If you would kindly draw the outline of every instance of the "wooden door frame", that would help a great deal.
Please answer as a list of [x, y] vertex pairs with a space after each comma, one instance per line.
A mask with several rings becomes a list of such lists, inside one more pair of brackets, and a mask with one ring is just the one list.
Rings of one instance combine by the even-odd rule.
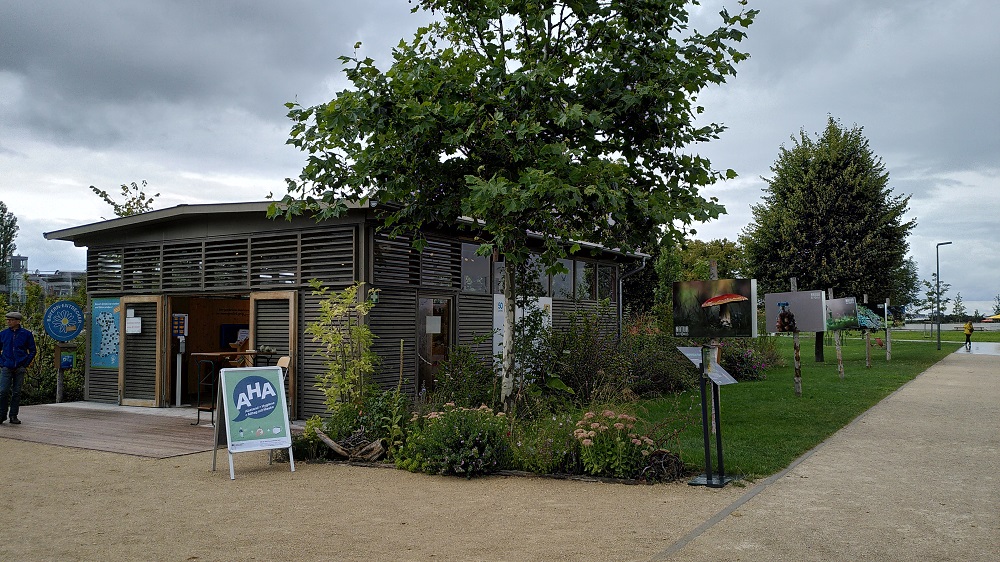
[[[169, 349], [164, 338], [165, 330], [163, 329], [164, 319], [164, 295], [137, 295], [120, 297], [121, 316], [119, 364], [118, 399], [119, 405], [128, 406], [155, 407], [163, 406], [162, 399], [163, 379], [164, 375], [164, 358]], [[150, 400], [126, 399], [124, 395], [125, 379], [125, 369], [128, 359], [125, 346], [127, 336], [125, 326], [127, 319], [128, 304], [147, 303], [156, 303], [155, 340], [155, 348], [154, 398]]]
[[286, 390], [292, 398], [289, 407], [289, 414], [292, 419], [297, 419], [298, 411], [297, 378], [296, 367], [297, 363], [298, 341], [298, 290], [288, 290], [284, 291], [250, 291], [250, 333], [249, 344], [251, 349], [257, 349], [256, 340], [257, 311], [256, 306], [256, 300], [287, 300], [289, 307], [289, 323], [288, 327], [289, 341], [289, 355], [291, 360], [286, 373]]

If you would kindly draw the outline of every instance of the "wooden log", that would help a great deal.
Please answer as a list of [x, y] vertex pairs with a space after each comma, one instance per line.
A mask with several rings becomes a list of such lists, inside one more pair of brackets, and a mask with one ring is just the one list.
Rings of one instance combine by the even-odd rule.
[[351, 456], [350, 452], [345, 449], [326, 435], [323, 431], [317, 429], [316, 433], [323, 442], [333, 451], [338, 455], [349, 459]]
[[381, 440], [375, 440], [352, 454], [352, 459], [358, 459], [373, 462], [382, 458], [385, 454], [385, 450]]

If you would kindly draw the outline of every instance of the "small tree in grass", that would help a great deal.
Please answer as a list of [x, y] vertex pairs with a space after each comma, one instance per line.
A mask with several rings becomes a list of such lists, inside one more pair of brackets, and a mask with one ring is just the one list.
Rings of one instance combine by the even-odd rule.
[[313, 295], [321, 297], [319, 305], [319, 318], [306, 327], [306, 331], [321, 347], [319, 353], [325, 357], [325, 372], [318, 377], [317, 387], [324, 391], [328, 410], [333, 411], [343, 402], [360, 396], [363, 390], [365, 379], [373, 373], [379, 359], [371, 349], [375, 336], [363, 321], [374, 306], [374, 297], [378, 289], [369, 289], [364, 300], [359, 301], [358, 296], [363, 290], [364, 283], [358, 282], [340, 291], [333, 291], [314, 278], [310, 283]]

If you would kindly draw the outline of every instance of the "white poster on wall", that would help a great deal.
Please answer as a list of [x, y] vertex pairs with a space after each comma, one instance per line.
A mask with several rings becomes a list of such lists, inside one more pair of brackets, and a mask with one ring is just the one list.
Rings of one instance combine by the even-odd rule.
[[[504, 295], [494, 294], [493, 341], [493, 352], [496, 357], [502, 353], [503, 345], [504, 329], [506, 302]], [[552, 323], [552, 297], [537, 297], [529, 308], [542, 311], [543, 315], [543, 323], [546, 327], [550, 327]], [[524, 310], [518, 308], [515, 312], [515, 323], [521, 320], [524, 316]]]

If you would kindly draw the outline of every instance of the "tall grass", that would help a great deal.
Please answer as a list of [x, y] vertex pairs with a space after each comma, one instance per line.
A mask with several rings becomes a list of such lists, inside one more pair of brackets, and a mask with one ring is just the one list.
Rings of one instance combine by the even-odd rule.
[[[825, 347], [825, 363], [816, 363], [813, 359], [811, 337], [802, 347], [802, 397], [795, 397], [793, 384], [792, 337], [779, 337], [778, 350], [787, 357], [787, 366], [770, 369], [765, 380], [738, 383], [721, 387], [721, 423], [726, 474], [738, 474], [750, 479], [768, 476], [785, 468], [796, 458], [811, 449], [904, 384], [959, 347], [956, 343], [943, 343], [939, 352], [931, 341], [903, 341], [894, 337], [891, 362], [886, 363], [884, 350], [876, 347], [872, 352], [872, 368], [866, 368], [863, 340], [845, 339], [843, 350], [845, 377], [842, 381], [838, 374], [835, 348]], [[700, 419], [687, 427], [680, 435], [681, 457], [694, 470], [704, 470], [704, 445]], [[673, 403], [672, 398], [646, 402], [649, 419], [657, 419], [668, 414]], [[712, 442], [713, 471], [717, 464], [714, 435]], [[700, 409], [691, 414], [700, 417]]]

